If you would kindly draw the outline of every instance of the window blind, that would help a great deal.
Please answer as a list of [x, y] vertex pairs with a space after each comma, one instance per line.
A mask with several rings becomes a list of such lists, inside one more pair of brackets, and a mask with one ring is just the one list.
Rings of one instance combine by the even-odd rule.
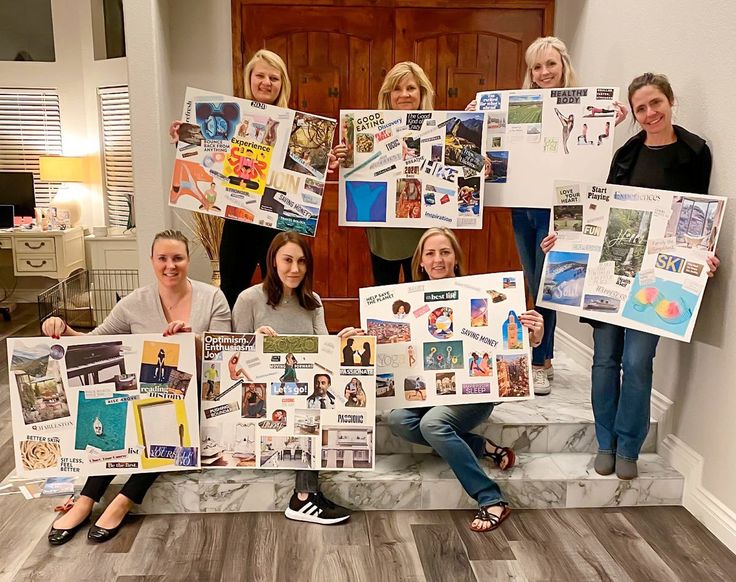
[[55, 195], [61, 183], [53, 182], [42, 182], [39, 178], [39, 155], [62, 155], [62, 138], [58, 92], [54, 89], [0, 88], [0, 171], [32, 172], [34, 176], [35, 201], [37, 207], [46, 207]]
[[108, 226], [127, 226], [129, 217], [129, 204], [132, 205], [133, 183], [132, 150], [131, 143], [128, 86], [98, 88], [98, 96], [101, 124], [101, 134], [106, 215]]

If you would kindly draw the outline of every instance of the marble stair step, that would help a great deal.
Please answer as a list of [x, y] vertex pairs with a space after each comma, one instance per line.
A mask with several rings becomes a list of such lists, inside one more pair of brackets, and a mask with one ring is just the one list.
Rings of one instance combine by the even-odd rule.
[[[684, 478], [656, 454], [643, 454], [639, 462], [640, 477], [630, 481], [620, 481], [615, 476], [601, 477], [592, 468], [594, 455], [590, 453], [559, 453], [553, 454], [525, 453], [519, 455], [517, 464], [511, 471], [501, 472], [486, 460], [482, 461], [484, 468], [498, 483], [512, 507], [525, 508], [603, 507], [647, 505], [680, 505], [682, 498]], [[473, 502], [465, 493], [447, 464], [436, 455], [414, 454], [378, 455], [375, 472], [323, 472], [320, 479], [322, 491], [337, 503], [360, 510], [473, 508]], [[141, 513], [189, 513], [212, 512], [280, 511], [285, 509], [294, 487], [294, 471], [217, 470], [207, 469], [197, 472], [162, 474], [152, 487], [139, 509]], [[116, 494], [120, 486], [114, 482], [108, 491], [107, 498]]]
[[[512, 447], [517, 453], [597, 453], [597, 445], [593, 418], [571, 418], [547, 419], [543, 417], [523, 419], [510, 418], [511, 415], [500, 409], [518, 407], [520, 403], [505, 403], [494, 411], [490, 419], [472, 431], [483, 435], [498, 444]], [[402, 453], [427, 454], [432, 452], [431, 448], [411, 443], [392, 434], [383, 416], [378, 416], [376, 427], [376, 454], [383, 455]], [[657, 422], [652, 418], [648, 435], [642, 448], [642, 453], [655, 453], [657, 446]]]

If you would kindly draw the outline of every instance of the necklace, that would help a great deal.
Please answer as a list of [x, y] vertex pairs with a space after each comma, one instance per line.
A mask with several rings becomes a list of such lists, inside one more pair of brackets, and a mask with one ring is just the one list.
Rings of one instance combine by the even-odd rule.
[[[187, 297], [189, 289], [189, 283], [187, 280], [187, 289], [186, 289], [184, 294], [174, 303], [170, 305], [166, 305], [164, 302], [165, 309], [169, 312], [175, 308]], [[162, 302], [164, 301], [162, 297], [161, 298]]]

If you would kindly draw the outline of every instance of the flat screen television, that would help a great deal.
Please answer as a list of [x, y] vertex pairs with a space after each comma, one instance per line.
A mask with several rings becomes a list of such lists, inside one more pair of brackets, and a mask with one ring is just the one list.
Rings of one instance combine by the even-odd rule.
[[14, 213], [16, 217], [34, 216], [35, 203], [33, 174], [30, 172], [0, 172], [0, 203], [15, 206]]

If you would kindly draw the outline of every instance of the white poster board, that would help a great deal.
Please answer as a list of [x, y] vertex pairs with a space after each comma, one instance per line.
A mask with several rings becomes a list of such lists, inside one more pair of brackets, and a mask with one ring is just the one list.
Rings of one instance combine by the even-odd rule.
[[725, 197], [691, 194], [600, 183], [560, 182], [555, 187], [557, 200], [565, 203], [553, 207], [551, 229], [558, 233], [558, 242], [546, 257], [537, 305], [674, 339], [689, 342], [691, 337], [708, 277], [707, 256], [715, 250], [726, 202]]
[[363, 336], [345, 340], [334, 336], [282, 336], [268, 337], [258, 334], [206, 333], [204, 339], [201, 415], [202, 466], [216, 468], [300, 469], [361, 471], [374, 469], [375, 445], [375, 338]]
[[199, 430], [194, 335], [186, 334], [164, 337], [158, 334], [107, 336], [88, 335], [62, 338], [8, 338], [9, 377], [16, 469], [20, 475], [45, 477], [66, 475], [79, 476], [190, 470], [199, 467]]
[[485, 163], [482, 153], [485, 136], [484, 114], [480, 112], [345, 110], [341, 112], [341, 141], [348, 145], [348, 158], [341, 165], [339, 189], [339, 226], [420, 227], [425, 228], [439, 226], [457, 229], [480, 229], [483, 223], [482, 184]]
[[612, 103], [618, 98], [618, 89], [610, 87], [588, 87], [584, 88], [542, 89], [479, 92], [476, 96], [477, 108], [486, 112], [487, 134], [483, 153], [491, 160], [492, 174], [485, 182], [485, 206], [493, 206], [549, 208], [554, 202], [551, 195], [554, 180], [563, 176], [572, 176], [585, 181], [606, 181], [613, 151], [615, 120], [615, 109]]
[[230, 96], [227, 96], [187, 87], [169, 197], [170, 206], [283, 230], [294, 230], [308, 236], [315, 236], [336, 120]]
[[529, 399], [533, 397], [528, 333], [517, 317], [526, 310], [523, 272], [506, 272], [360, 289], [361, 326], [377, 340], [377, 409], [424, 407], [443, 404], [478, 403]]

